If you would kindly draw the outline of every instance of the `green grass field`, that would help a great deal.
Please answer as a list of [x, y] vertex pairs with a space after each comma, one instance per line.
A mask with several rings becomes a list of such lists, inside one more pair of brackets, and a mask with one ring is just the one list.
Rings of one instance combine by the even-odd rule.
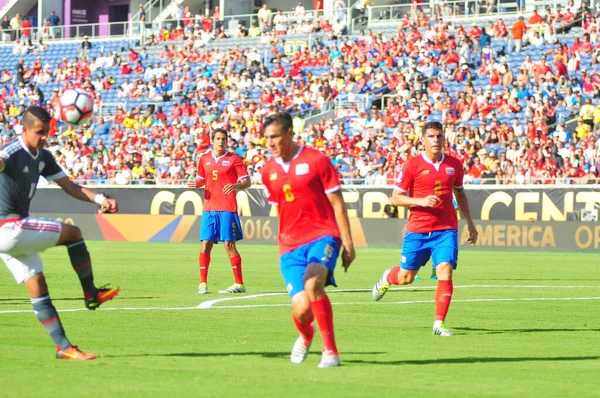
[[[119, 297], [95, 312], [84, 310], [79, 283], [63, 247], [45, 252], [46, 273], [54, 301], [60, 312], [70, 340], [85, 350], [99, 354], [98, 360], [87, 362], [56, 361], [52, 342], [33, 315], [24, 286], [16, 285], [5, 266], [0, 267], [0, 396], [5, 397], [108, 397], [147, 396], [168, 397], [238, 396], [251, 397], [342, 396], [473, 397], [583, 397], [600, 396], [600, 257], [595, 255], [463, 251], [455, 280], [455, 292], [447, 323], [457, 334], [451, 339], [431, 335], [434, 310], [434, 282], [428, 281], [429, 269], [423, 272], [424, 280], [406, 288], [389, 292], [381, 302], [372, 303], [370, 289], [385, 268], [397, 263], [399, 250], [361, 249], [349, 273], [336, 272], [339, 288], [331, 290], [338, 344], [343, 367], [331, 369], [317, 369], [322, 341], [316, 336], [312, 353], [301, 366], [289, 362], [289, 351], [297, 336], [291, 317], [289, 303], [278, 268], [277, 247], [241, 245], [248, 295], [222, 296], [215, 292], [231, 284], [231, 271], [221, 246], [215, 247], [209, 277], [210, 295], [197, 296], [197, 252], [200, 245], [90, 242], [89, 247], [93, 257], [97, 284], [118, 284], [123, 288]], [[200, 303], [225, 298], [233, 299], [204, 305], [208, 309], [195, 309]]]

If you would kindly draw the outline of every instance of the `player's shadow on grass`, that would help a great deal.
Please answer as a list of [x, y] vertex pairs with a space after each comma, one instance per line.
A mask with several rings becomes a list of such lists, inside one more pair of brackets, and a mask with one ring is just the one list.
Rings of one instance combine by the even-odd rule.
[[551, 328], [545, 329], [541, 328], [525, 329], [492, 329], [476, 328], [462, 327], [458, 327], [454, 329], [458, 331], [473, 332], [481, 332], [476, 334], [499, 334], [512, 333], [516, 334], [523, 333], [535, 333], [558, 332], [599, 332], [600, 329], [586, 328]]
[[600, 279], [588, 278], [542, 278], [538, 277], [526, 278], [510, 278], [501, 277], [497, 278], [491, 278], [469, 279], [475, 281], [561, 281], [565, 282], [574, 281], [600, 281]]
[[[23, 304], [30, 304], [31, 302], [29, 298], [0, 298], [0, 305]], [[83, 297], [71, 298], [52, 298], [52, 302], [67, 301], [84, 301]], [[160, 297], [127, 297], [127, 300], [143, 300], [156, 299]]]
[[[105, 355], [106, 358], [111, 357], [115, 358], [122, 357], [178, 357], [197, 358], [222, 357], [253, 356], [267, 358], [284, 358], [289, 359], [290, 353], [289, 351], [283, 351], [281, 352], [235, 352], [226, 353], [204, 352], [175, 353], [155, 354], [122, 355]], [[369, 355], [379, 355], [386, 354], [383, 352], [344, 352], [344, 354]], [[308, 354], [321, 357], [321, 353], [314, 352]]]
[[362, 364], [385, 365], [420, 365], [443, 364], [462, 364], [485, 363], [500, 363], [523, 362], [536, 362], [559, 361], [574, 361], [599, 360], [600, 356], [584, 356], [580, 357], [515, 357], [511, 358], [507, 357], [475, 357], [453, 358], [426, 359], [418, 360], [377, 361], [347, 359], [342, 361], [343, 364]]

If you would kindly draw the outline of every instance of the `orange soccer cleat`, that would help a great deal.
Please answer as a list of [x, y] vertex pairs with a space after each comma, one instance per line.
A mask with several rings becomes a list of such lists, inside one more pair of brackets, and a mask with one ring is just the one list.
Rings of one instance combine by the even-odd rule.
[[77, 346], [72, 346], [62, 351], [58, 345], [57, 348], [56, 359], [79, 360], [92, 360], [96, 358], [96, 355], [91, 353], [85, 353], [79, 350]]
[[97, 309], [103, 303], [111, 300], [118, 295], [120, 290], [119, 286], [112, 288], [104, 288], [98, 289], [96, 296], [92, 297], [89, 293], [85, 292], [85, 305], [88, 309], [93, 310]]

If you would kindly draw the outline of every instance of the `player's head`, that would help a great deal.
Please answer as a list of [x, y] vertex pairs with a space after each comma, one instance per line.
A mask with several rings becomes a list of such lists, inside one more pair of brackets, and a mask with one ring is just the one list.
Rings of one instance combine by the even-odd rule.
[[46, 145], [49, 133], [51, 116], [46, 110], [39, 106], [34, 106], [29, 107], [25, 112], [22, 119], [23, 129], [22, 137], [29, 147], [38, 149], [42, 149]]
[[266, 147], [270, 150], [272, 155], [276, 157], [285, 156], [289, 154], [292, 147], [294, 147], [293, 139], [294, 135], [292, 118], [290, 114], [286, 112], [278, 112], [266, 118], [263, 129], [263, 134], [266, 141]]
[[215, 129], [212, 133], [213, 149], [218, 152], [220, 153], [224, 153], [226, 151], [227, 147], [228, 135], [227, 131], [221, 128], [217, 128], [219, 129]]
[[440, 153], [443, 151], [444, 139], [444, 130], [442, 124], [434, 121], [430, 121], [425, 124], [422, 131], [421, 141], [427, 154], [431, 154], [435, 155]]

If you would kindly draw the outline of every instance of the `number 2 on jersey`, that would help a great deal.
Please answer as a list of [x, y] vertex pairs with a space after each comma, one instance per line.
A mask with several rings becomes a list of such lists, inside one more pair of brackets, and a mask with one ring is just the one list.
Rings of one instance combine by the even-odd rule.
[[285, 196], [286, 201], [289, 202], [290, 202], [294, 201], [295, 198], [293, 192], [292, 193], [292, 188], [290, 184], [286, 184], [284, 185], [283, 186], [283, 192]]
[[216, 181], [218, 177], [217, 170], [213, 170], [212, 173], [212, 179]]
[[442, 193], [442, 181], [438, 180], [436, 180], [434, 184], [434, 194], [437, 195], [441, 195]]

